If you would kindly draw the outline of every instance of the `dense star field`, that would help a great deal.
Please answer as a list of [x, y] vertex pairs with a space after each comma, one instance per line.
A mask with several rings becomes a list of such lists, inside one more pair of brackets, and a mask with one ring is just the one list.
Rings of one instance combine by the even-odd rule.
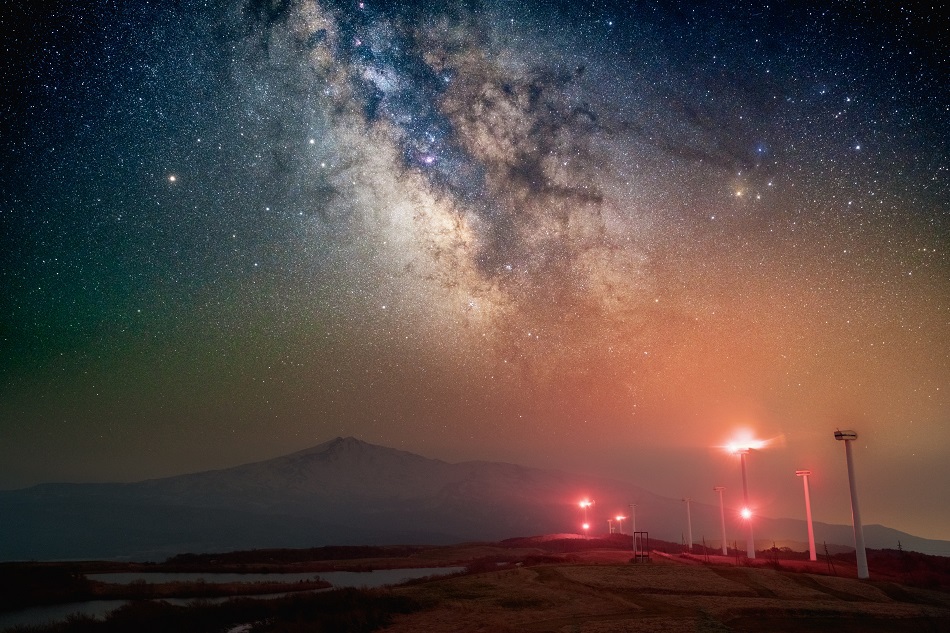
[[810, 468], [816, 521], [850, 521], [843, 448], [831, 436], [835, 428], [858, 430], [855, 454], [864, 519], [933, 538], [950, 537], [950, 190], [947, 27], [936, 11], [888, 2], [797, 3], [585, 2], [115, 1], [4, 4], [0, 144], [0, 488], [57, 480], [127, 480], [220, 467], [270, 457], [344, 435], [448, 460], [491, 459], [610, 475], [665, 495], [718, 503], [713, 485], [727, 486], [727, 503], [738, 504], [738, 463], [719, 449], [741, 428], [773, 442], [749, 458], [751, 493], [762, 515], [803, 517], [800, 468]]

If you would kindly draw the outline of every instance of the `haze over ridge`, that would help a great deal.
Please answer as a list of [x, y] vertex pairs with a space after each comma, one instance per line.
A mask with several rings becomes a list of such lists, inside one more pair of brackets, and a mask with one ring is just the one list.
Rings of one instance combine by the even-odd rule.
[[[289, 455], [224, 469], [123, 484], [44, 484], [21, 490], [0, 492], [0, 510], [11, 519], [6, 526], [9, 536], [0, 547], [0, 559], [104, 557], [152, 558], [180, 553], [343, 544], [441, 544], [475, 540], [496, 540], [549, 533], [580, 532], [579, 499], [594, 497], [592, 533], [606, 532], [606, 521], [636, 502], [637, 528], [663, 540], [679, 541], [686, 526], [683, 503], [624, 482], [496, 462], [451, 463], [372, 444], [350, 437], [335, 439]], [[864, 529], [870, 547], [896, 548], [898, 539], [905, 549], [950, 556], [950, 543], [924, 539], [872, 524]], [[756, 517], [758, 548], [804, 540], [805, 528], [802, 520]], [[710, 545], [719, 542], [719, 508], [694, 501], [692, 508], [693, 531]], [[833, 546], [850, 544], [850, 527], [816, 523], [817, 537]], [[730, 542], [744, 539], [737, 521], [729, 520]]]

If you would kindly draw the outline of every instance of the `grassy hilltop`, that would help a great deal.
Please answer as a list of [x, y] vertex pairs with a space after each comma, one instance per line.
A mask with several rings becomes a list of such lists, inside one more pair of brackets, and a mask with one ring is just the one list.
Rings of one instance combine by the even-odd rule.
[[[750, 562], [740, 555], [684, 554], [678, 544], [655, 542], [649, 561], [631, 563], [628, 538], [589, 539], [555, 536], [443, 547], [319, 548], [312, 550], [264, 550], [226, 554], [180, 556], [151, 568], [221, 570], [380, 569], [387, 567], [465, 565], [463, 573], [374, 590], [340, 589], [319, 593], [301, 592], [275, 599], [238, 598], [219, 604], [198, 601], [184, 607], [153, 600], [135, 600], [101, 621], [79, 616], [54, 626], [18, 630], [38, 632], [204, 632], [257, 633], [337, 631], [385, 631], [389, 633], [483, 631], [498, 632], [605, 633], [627, 631], [718, 631], [939, 632], [950, 630], [950, 559], [893, 551], [870, 551], [871, 581], [857, 581], [852, 552], [811, 562], [801, 553], [772, 549]], [[84, 570], [100, 569], [104, 563], [63, 563], [73, 578]]]

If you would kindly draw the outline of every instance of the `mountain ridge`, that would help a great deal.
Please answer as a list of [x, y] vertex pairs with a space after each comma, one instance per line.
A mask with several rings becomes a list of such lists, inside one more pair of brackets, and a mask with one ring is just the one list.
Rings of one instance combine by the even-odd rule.
[[[438, 544], [477, 540], [494, 540], [536, 534], [579, 531], [580, 512], [576, 501], [589, 495], [598, 501], [593, 517], [637, 503], [637, 527], [665, 540], [680, 541], [684, 520], [681, 501], [662, 497], [630, 483], [502, 462], [474, 461], [452, 463], [370, 443], [351, 437], [338, 437], [313, 447], [274, 458], [221, 469], [126, 483], [76, 484], [43, 484], [19, 490], [0, 492], [0, 513], [7, 518], [7, 538], [0, 539], [0, 560], [93, 557], [149, 558], [191, 551], [211, 552], [232, 549], [417, 543]], [[897, 547], [950, 556], [950, 542], [924, 539], [882, 526], [867, 525], [864, 532], [869, 547]], [[803, 520], [759, 518], [756, 529], [759, 549], [777, 542], [806, 540]], [[719, 507], [693, 502], [693, 534], [719, 537]], [[844, 546], [852, 542], [850, 526], [815, 523], [816, 540]], [[730, 525], [730, 540], [744, 541], [738, 525]], [[607, 531], [595, 523], [594, 533]]]

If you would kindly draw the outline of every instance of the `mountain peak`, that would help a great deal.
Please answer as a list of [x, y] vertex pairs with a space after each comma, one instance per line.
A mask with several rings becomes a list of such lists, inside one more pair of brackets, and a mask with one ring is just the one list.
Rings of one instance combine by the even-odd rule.
[[346, 437], [338, 437], [328, 443], [332, 449], [341, 450], [363, 449], [375, 446], [361, 440], [352, 436], [348, 436]]
[[308, 460], [315, 458], [322, 461], [339, 461], [339, 460], [360, 462], [382, 460], [418, 460], [424, 462], [442, 462], [438, 460], [433, 460], [397, 449], [370, 443], [351, 436], [338, 437], [320, 444], [277, 459], [279, 461], [296, 461], [303, 458]]
[[390, 452], [393, 450], [386, 447], [371, 444], [351, 436], [345, 437], [338, 437], [321, 445], [323, 448], [322, 453], [332, 456], [361, 456], [367, 453]]
[[373, 450], [391, 450], [384, 447], [371, 444], [351, 436], [345, 437], [337, 437], [333, 439], [286, 456], [284, 457], [299, 457], [311, 455], [327, 455], [357, 452], [363, 452]]

